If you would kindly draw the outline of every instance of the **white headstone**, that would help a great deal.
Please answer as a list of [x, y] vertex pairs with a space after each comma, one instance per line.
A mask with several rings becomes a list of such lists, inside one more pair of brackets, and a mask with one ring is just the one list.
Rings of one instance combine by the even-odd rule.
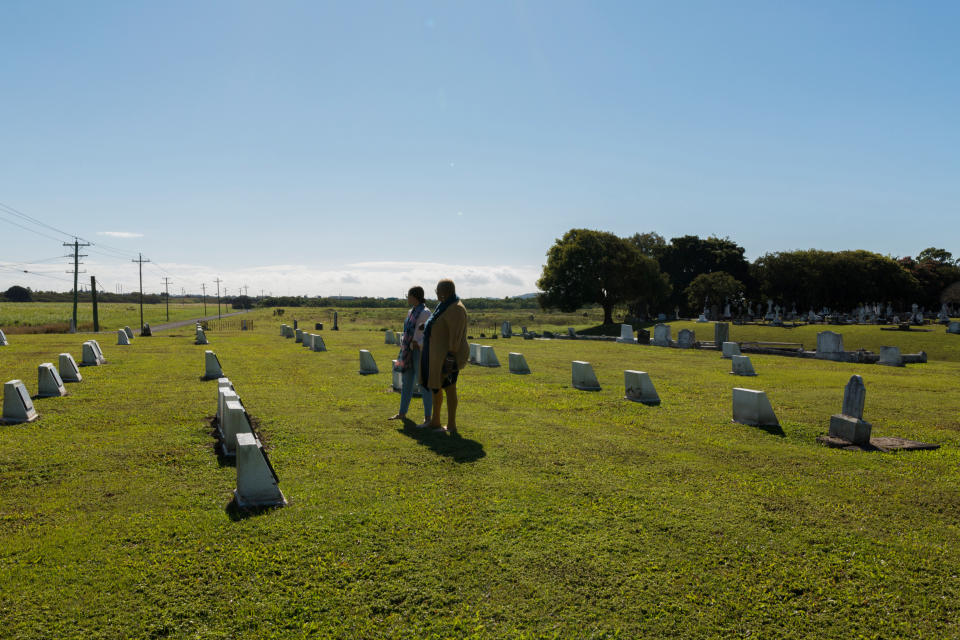
[[621, 333], [620, 337], [615, 340], [619, 343], [624, 343], [633, 344], [637, 342], [633, 335], [633, 329], [632, 325], [626, 324], [621, 324]]
[[205, 353], [205, 379], [215, 379], [223, 377], [223, 371], [219, 361], [215, 353], [208, 349]]
[[244, 507], [280, 506], [288, 504], [278, 486], [278, 479], [260, 443], [252, 433], [239, 433], [236, 438], [236, 453], [237, 487], [234, 493], [237, 506]]
[[396, 344], [396, 336], [392, 330], [386, 330], [385, 333], [385, 344], [389, 344], [392, 345]]
[[861, 376], [853, 375], [845, 387], [841, 413], [832, 415], [830, 421], [829, 432], [831, 436], [837, 437], [858, 445], [869, 445], [872, 425], [862, 419], [865, 402], [865, 386]]
[[0, 346], [8, 346], [8, 342], [6, 337], [1, 328], [0, 330]]
[[657, 324], [654, 328], [654, 336], [653, 345], [668, 347], [671, 345], [671, 329], [669, 325], [661, 324]]
[[755, 376], [756, 374], [754, 370], [749, 356], [735, 355], [731, 355], [732, 367], [731, 373], [735, 375], [748, 376]]
[[699, 323], [705, 323], [709, 322], [709, 321], [704, 313], [701, 313], [698, 318], [696, 322]]
[[94, 345], [89, 341], [82, 344], [82, 356], [81, 361], [84, 366], [98, 366], [103, 364], [99, 359]]
[[505, 338], [512, 338], [512, 327], [510, 321], [503, 321], [501, 328], [501, 336]]
[[681, 329], [678, 335], [677, 346], [680, 348], [693, 348], [695, 345], [695, 331], [688, 329]]
[[315, 334], [307, 333], [303, 334], [302, 346], [311, 350], [313, 349], [313, 342]]
[[200, 345], [205, 345], [210, 344], [208, 340], [203, 329], [198, 327], [196, 331], [196, 337], [195, 344]]
[[590, 363], [585, 361], [572, 361], [572, 386], [580, 390], [597, 391], [601, 389], [598, 380]]
[[625, 370], [624, 374], [625, 384], [625, 399], [650, 405], [660, 405], [660, 399], [650, 378], [647, 372], [631, 370]]
[[945, 332], [953, 334], [960, 334], [960, 322], [956, 321], [950, 321]]
[[225, 414], [226, 404], [231, 401], [240, 402], [239, 394], [231, 387], [218, 387], [218, 397], [217, 420], [218, 428], [222, 435], [224, 432]]
[[393, 359], [391, 368], [392, 372], [392, 390], [396, 392], [402, 392], [402, 372], [398, 368], [398, 361]]
[[889, 366], [893, 366], [898, 367], [905, 365], [898, 346], [881, 346], [879, 356], [879, 364]]
[[35, 421], [39, 416], [25, 387], [21, 381], [15, 379], [4, 383], [4, 398], [2, 418], [2, 422], [10, 424]]
[[752, 390], [741, 388], [733, 388], [733, 422], [755, 426], [780, 426], [765, 391]]
[[359, 350], [360, 369], [359, 373], [362, 375], [377, 374], [379, 371], [372, 355], [369, 350]]
[[522, 353], [515, 353], [511, 352], [508, 357], [510, 373], [519, 374], [530, 374], [531, 372]]
[[313, 338], [312, 349], [316, 352], [326, 351], [325, 344], [323, 338], [319, 334], [315, 334]]
[[248, 433], [252, 435], [252, 428], [243, 405], [239, 401], [231, 400], [225, 402], [224, 409], [224, 417], [222, 433], [223, 439], [223, 453], [228, 456], [236, 454], [236, 439], [238, 434], [244, 433]]
[[817, 333], [817, 342], [816, 357], [819, 358], [833, 359], [844, 352], [842, 334], [829, 331], [825, 331]]
[[129, 326], [125, 326], [123, 330], [126, 334], [129, 340], [133, 340], [134, 338], [134, 334], [132, 330]]
[[129, 339], [125, 331], [121, 329], [117, 333], [118, 338], [117, 345], [121, 345], [125, 346], [130, 344]]
[[61, 378], [64, 382], [77, 383], [83, 381], [77, 364], [71, 354], [67, 353], [60, 353], [58, 359], [59, 371]]
[[480, 345], [476, 343], [469, 343], [469, 362], [473, 364], [479, 364], [479, 351]]
[[41, 363], [38, 368], [38, 397], [58, 397], [68, 395], [63, 382], [57, 370], [52, 363]]
[[481, 345], [479, 348], [479, 357], [480, 359], [478, 363], [480, 366], [491, 367], [499, 367], [501, 366], [496, 355], [493, 346]]
[[741, 351], [738, 343], [734, 342], [722, 342], [722, 358], [730, 359], [733, 356], [737, 356], [741, 355]]
[[97, 340], [92, 339], [87, 342], [91, 343], [95, 351], [97, 358], [100, 360], [101, 364], [106, 363], [106, 361], [102, 350]]

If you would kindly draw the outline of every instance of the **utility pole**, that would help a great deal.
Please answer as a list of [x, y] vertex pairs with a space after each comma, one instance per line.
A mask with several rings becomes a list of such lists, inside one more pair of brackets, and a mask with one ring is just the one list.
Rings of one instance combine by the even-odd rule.
[[138, 253], [139, 258], [131, 261], [139, 264], [139, 279], [140, 287], [139, 294], [140, 316], [140, 326], [142, 331], [144, 325], [143, 320], [143, 301], [142, 278], [142, 264], [145, 262], [150, 262], [150, 259], [142, 259], [142, 253]]
[[205, 318], [207, 314], [206, 303], [205, 283], [202, 283], [201, 288], [202, 286], [203, 306], [203, 315]]
[[222, 281], [218, 276], [215, 280], [217, 287], [217, 293], [218, 315], [218, 321], [221, 317], [220, 302], [220, 288], [219, 286]]
[[244, 284], [243, 286], [245, 294], [243, 295], [248, 296], [248, 285]]
[[[90, 243], [80, 243], [76, 237], [72, 244], [73, 248], [74, 267], [73, 272], [74, 277], [73, 298], [73, 305], [72, 324], [70, 332], [74, 334], [77, 330], [77, 317], [78, 295], [78, 277], [79, 257], [86, 257], [87, 254], [79, 255], [79, 246], [90, 246]], [[71, 243], [63, 243], [63, 246], [70, 247]]]
[[166, 294], [166, 321], [169, 322], [169, 287], [170, 281], [169, 277], [164, 277], [164, 281]]
[[90, 280], [91, 290], [93, 317], [94, 332], [99, 332], [98, 308], [97, 301], [96, 281], [94, 276], [91, 276]]

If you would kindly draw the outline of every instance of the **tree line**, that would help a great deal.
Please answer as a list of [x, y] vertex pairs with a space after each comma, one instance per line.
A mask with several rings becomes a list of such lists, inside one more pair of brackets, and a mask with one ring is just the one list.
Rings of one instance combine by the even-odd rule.
[[813, 249], [765, 253], [751, 263], [745, 258], [745, 249], [728, 238], [687, 235], [666, 240], [656, 232], [640, 233], [627, 237], [590, 229], [571, 229], [551, 246], [538, 285], [540, 306], [568, 312], [593, 303], [604, 309], [604, 324], [612, 324], [614, 307], [622, 308], [628, 316], [643, 319], [662, 312], [671, 314], [676, 310], [689, 317], [708, 307], [715, 318], [727, 304], [737, 310], [762, 304], [771, 299], [788, 311], [795, 307], [798, 312], [826, 307], [836, 310], [851, 310], [862, 304], [883, 303], [905, 311], [914, 303], [931, 311], [944, 303], [960, 303], [960, 264], [948, 250], [933, 247], [923, 250], [915, 257], [894, 257], [863, 250], [827, 251]]

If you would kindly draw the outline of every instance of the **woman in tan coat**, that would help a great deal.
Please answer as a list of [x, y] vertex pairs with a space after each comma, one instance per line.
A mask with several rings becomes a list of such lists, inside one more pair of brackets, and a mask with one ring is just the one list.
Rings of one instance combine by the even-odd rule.
[[[439, 304], [425, 325], [423, 350], [421, 354], [421, 384], [433, 394], [432, 419], [419, 426], [423, 428], [429, 427], [439, 432], [457, 433], [456, 420], [457, 400], [456, 385], [459, 371], [466, 365], [469, 357], [469, 348], [466, 337], [467, 329], [467, 312], [456, 293], [453, 281], [448, 279], [439, 280], [436, 291]], [[445, 429], [440, 422], [440, 413], [445, 393], [447, 402], [448, 423]]]

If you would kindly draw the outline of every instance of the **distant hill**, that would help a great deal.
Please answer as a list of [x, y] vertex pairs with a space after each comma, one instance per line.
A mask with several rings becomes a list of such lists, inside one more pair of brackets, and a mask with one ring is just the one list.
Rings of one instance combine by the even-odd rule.
[[527, 299], [533, 298], [537, 297], [538, 293], [527, 293], [529, 294], [524, 294], [517, 296], [513, 296], [514, 298]]

